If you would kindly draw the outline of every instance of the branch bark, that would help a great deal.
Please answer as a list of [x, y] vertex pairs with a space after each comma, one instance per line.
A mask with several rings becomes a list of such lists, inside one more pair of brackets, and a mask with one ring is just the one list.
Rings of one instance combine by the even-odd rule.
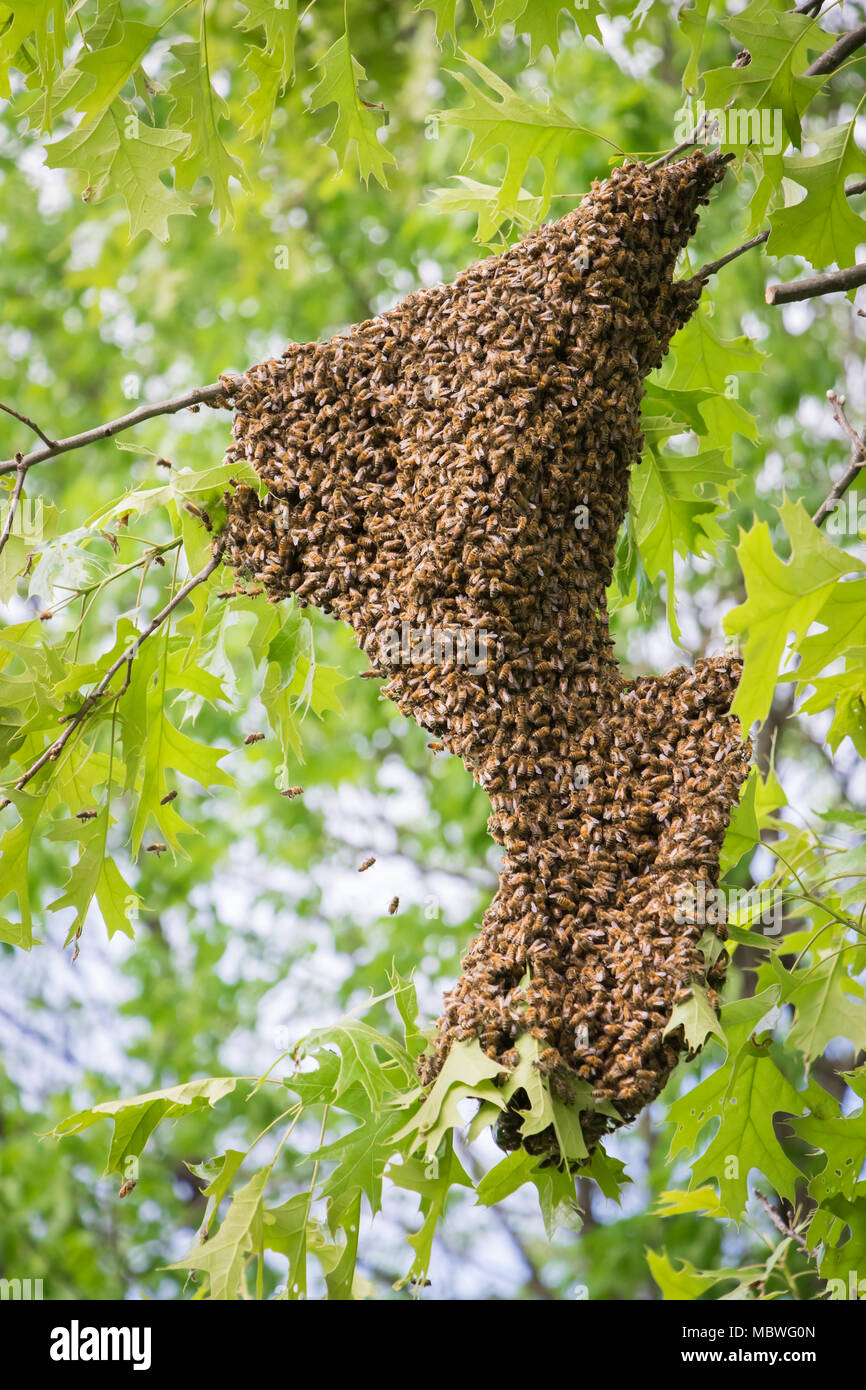
[[866, 43], [866, 24], [864, 24], [844, 35], [830, 48], [806, 69], [805, 76], [811, 76], [829, 74], [835, 71], [854, 52]]
[[222, 376], [218, 382], [193, 389], [174, 399], [143, 405], [124, 416], [80, 433], [46, 445], [27, 454], [0, 463], [0, 476], [12, 472], [22, 466], [27, 470], [34, 465], [113, 436], [149, 419], [162, 415], [177, 413], [183, 409], [205, 404], [221, 408], [230, 401], [232, 392], [242, 380], [238, 375]]
[[835, 418], [852, 442], [852, 454], [848, 467], [833, 487], [812, 518], [815, 525], [820, 527], [842, 497], [858, 477], [866, 461], [866, 429], [859, 436], [850, 424], [844, 410], [844, 400], [839, 398], [834, 392], [828, 391], [827, 396], [832, 405]]
[[27, 470], [19, 454], [16, 465], [17, 475], [16, 482], [8, 506], [8, 511], [2, 534], [0, 538], [0, 553], [1, 555], [12, 531], [15, 513], [21, 496]]
[[766, 1196], [756, 1188], [755, 1195], [776, 1229], [782, 1233], [785, 1237], [790, 1239], [805, 1253], [809, 1254], [807, 1240], [784, 1221], [781, 1215]]
[[187, 596], [210, 576], [221, 562], [225, 542], [219, 541], [215, 545], [211, 559], [197, 574], [191, 577], [137, 637], [127, 650], [115, 661], [95, 688], [85, 699], [69, 720], [63, 732], [16, 782], [16, 789], [21, 790], [48, 761], [55, 761], [75, 730], [99, 701], [106, 693], [113, 677], [123, 665], [127, 665], [127, 676], [124, 684], [113, 698], [118, 698], [124, 694], [129, 685], [131, 664], [143, 644], [162, 624]]
[[20, 413], [4, 403], [0, 402], [0, 409], [10, 415], [17, 419], [24, 424], [30, 429], [49, 447], [54, 447], [55, 441], [52, 441], [36, 423], [28, 417]]
[[765, 296], [767, 304], [773, 306], [821, 296], [858, 287], [866, 283], [866, 263], [861, 263], [844, 269], [804, 278], [792, 282], [775, 284], [768, 287]]
[[770, 229], [767, 229], [755, 237], [714, 261], [707, 263], [696, 272], [694, 279], [705, 279], [750, 249], [767, 241], [770, 235]]

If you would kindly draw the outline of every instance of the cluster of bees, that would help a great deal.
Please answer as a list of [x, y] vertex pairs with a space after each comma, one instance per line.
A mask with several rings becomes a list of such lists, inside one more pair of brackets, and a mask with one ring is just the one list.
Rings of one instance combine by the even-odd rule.
[[[563, 1097], [580, 1077], [626, 1121], [659, 1093], [685, 1044], [681, 1030], [663, 1037], [673, 1008], [697, 979], [714, 991], [723, 983], [724, 952], [707, 978], [698, 925], [675, 924], [676, 895], [699, 879], [717, 883], [719, 848], [750, 759], [736, 721], [727, 716], [740, 668], [734, 656], [715, 658], [661, 676], [624, 680], [614, 656], [605, 599], [628, 499], [629, 467], [641, 457], [641, 384], [698, 302], [701, 280], [673, 281], [675, 260], [696, 229], [698, 208], [724, 173], [724, 161], [702, 152], [663, 167], [625, 166], [594, 188], [576, 210], [443, 285], [414, 292], [391, 310], [324, 343], [289, 346], [281, 358], [254, 366], [235, 389], [233, 460], [248, 459], [268, 486], [265, 497], [242, 485], [230, 497], [226, 557], [277, 600], [292, 595], [351, 623], [390, 699], [465, 763], [491, 799], [490, 833], [505, 849], [498, 890], [445, 1004], [434, 1049], [420, 1063], [422, 1081], [434, 1079], [454, 1041], [479, 1038], [487, 1055], [513, 1066], [516, 1038], [528, 1030], [542, 1043], [541, 1065]], [[483, 672], [446, 660], [406, 665], [382, 659], [377, 635], [401, 621], [422, 627], [486, 629], [494, 652]], [[576, 508], [586, 508], [588, 526], [575, 528]]]

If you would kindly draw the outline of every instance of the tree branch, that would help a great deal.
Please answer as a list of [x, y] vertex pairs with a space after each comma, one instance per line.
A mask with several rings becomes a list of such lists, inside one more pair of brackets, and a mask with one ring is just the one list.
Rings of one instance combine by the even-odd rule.
[[51, 440], [33, 420], [15, 410], [11, 407], [0, 402], [0, 410], [5, 412], [14, 417], [31, 429], [49, 447], [54, 447], [55, 441]]
[[866, 460], [866, 428], [861, 435], [856, 432], [848, 420], [844, 408], [844, 399], [837, 396], [835, 392], [827, 391], [827, 397], [831, 404], [835, 418], [852, 442], [852, 450], [851, 459], [845, 472], [835, 484], [812, 518], [815, 526], [821, 526], [826, 518], [833, 510], [835, 505], [858, 477]]
[[153, 634], [179, 605], [196, 587], [207, 580], [221, 562], [225, 542], [220, 540], [215, 545], [211, 559], [196, 575], [192, 576], [178, 592], [151, 621], [147, 628], [139, 634], [127, 650], [115, 661], [95, 688], [84, 700], [75, 713], [71, 716], [62, 734], [50, 745], [33, 765], [16, 781], [16, 789], [21, 790], [48, 761], [55, 761], [72, 734], [107, 691], [112, 678], [125, 663], [128, 667], [126, 681], [114, 698], [118, 698], [124, 694], [129, 685], [131, 664], [145, 640]]
[[[704, 279], [749, 250], [756, 246], [764, 243], [769, 239], [772, 229], [766, 229], [755, 237], [739, 246], [721, 258], [707, 263], [696, 272], [694, 279]], [[847, 197], [855, 196], [866, 191], [866, 180], [847, 186], [844, 191]]]
[[809, 76], [829, 74], [833, 72], [854, 52], [866, 43], [866, 23], [856, 29], [843, 36], [830, 48], [807, 68], [804, 75]]
[[786, 283], [779, 283], [769, 286], [766, 291], [765, 298], [768, 306], [798, 301], [855, 288], [866, 283], [866, 262], [839, 270]]
[[678, 155], [690, 149], [699, 143], [708, 114], [705, 110], [700, 117], [691, 138], [684, 141], [668, 152], [645, 166], [650, 170], [668, 163]]
[[243, 378], [227, 373], [219, 381], [203, 387], [195, 388], [174, 399], [143, 405], [128, 414], [117, 419], [59, 441], [49, 443], [27, 455], [0, 463], [0, 475], [15, 471], [22, 463], [26, 470], [36, 464], [115, 435], [156, 416], [176, 413], [183, 409], [207, 403], [215, 408], [225, 408]]
[[8, 507], [8, 511], [2, 534], [0, 538], [0, 553], [1, 555], [12, 531], [15, 513], [20, 499], [27, 471], [20, 454], [18, 454], [16, 464], [17, 478]]
[[774, 1226], [778, 1230], [787, 1238], [792, 1239], [797, 1246], [805, 1253], [809, 1254], [807, 1242], [804, 1237], [787, 1224], [777, 1210], [763, 1193], [756, 1189], [755, 1195]]
[[718, 259], [707, 263], [696, 272], [693, 278], [702, 280], [708, 277], [750, 249], [767, 241], [770, 235], [770, 229], [768, 229]]

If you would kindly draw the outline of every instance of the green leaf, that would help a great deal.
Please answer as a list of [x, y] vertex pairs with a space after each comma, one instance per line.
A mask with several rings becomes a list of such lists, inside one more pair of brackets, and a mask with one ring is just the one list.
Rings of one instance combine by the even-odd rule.
[[453, 1045], [429, 1093], [418, 1110], [395, 1136], [396, 1141], [410, 1140], [409, 1154], [424, 1143], [426, 1157], [431, 1160], [447, 1132], [463, 1123], [459, 1110], [460, 1102], [469, 1098], [487, 1101], [504, 1110], [508, 1105], [503, 1093], [493, 1085], [493, 1079], [503, 1073], [503, 1068], [489, 1059], [482, 1051], [476, 1038], [470, 1042], [460, 1042]]
[[246, 96], [244, 104], [247, 115], [240, 130], [251, 138], [258, 137], [263, 146], [270, 131], [277, 100], [284, 85], [284, 74], [280, 59], [275, 55], [270, 55], [263, 50], [249, 49], [243, 66], [255, 79], [256, 85]]
[[715, 1034], [724, 1043], [726, 1039], [718, 1018], [709, 1001], [706, 989], [701, 986], [697, 980], [693, 979], [690, 986], [690, 994], [688, 999], [675, 1005], [669, 1022], [662, 1035], [666, 1037], [678, 1028], [682, 1026], [685, 1042], [692, 1053], [701, 1049], [708, 1036]]
[[[826, 1155], [826, 1165], [809, 1182], [809, 1196], [821, 1205], [837, 1194], [849, 1199], [854, 1198], [866, 1148], [866, 1103], [854, 1114], [842, 1114], [835, 1099], [828, 1096], [827, 1114], [813, 1113], [790, 1120], [791, 1127], [797, 1135], [821, 1154]], [[860, 1100], [866, 1102], [866, 1069], [861, 1067], [857, 1071], [845, 1074], [844, 1079]]]
[[833, 707], [833, 720], [826, 734], [826, 743], [835, 752], [846, 737], [850, 737], [860, 757], [866, 757], [866, 648], [849, 650], [845, 657], [845, 670], [839, 674], [822, 679], [811, 678], [815, 693], [800, 706], [801, 712], [809, 714]]
[[583, 1223], [576, 1200], [575, 1179], [568, 1165], [547, 1164], [533, 1171], [531, 1179], [537, 1190], [542, 1217], [548, 1239], [552, 1240], [557, 1230], [579, 1231]]
[[752, 768], [742, 790], [739, 803], [733, 810], [720, 857], [720, 870], [723, 876], [734, 868], [745, 854], [754, 852], [760, 841], [760, 829], [770, 821], [773, 812], [787, 804], [787, 799], [774, 771], [770, 772], [765, 782], [757, 768]]
[[68, 168], [83, 172], [87, 180], [86, 201], [96, 203], [116, 192], [124, 199], [129, 215], [131, 240], [144, 229], [163, 242], [168, 239], [168, 217], [175, 215], [189, 215], [192, 211], [188, 201], [158, 177], [188, 147], [189, 135], [182, 131], [149, 127], [120, 103], [116, 103], [92, 124], [82, 124], [62, 139], [53, 141], [46, 148], [46, 165], [51, 168]]
[[674, 554], [712, 554], [718, 531], [714, 535], [713, 519], [720, 509], [719, 498], [697, 495], [696, 488], [708, 483], [719, 489], [731, 484], [733, 474], [727, 467], [721, 450], [695, 456], [683, 456], [658, 452], [650, 447], [645, 452], [643, 462], [632, 472], [631, 491], [636, 539], [647, 575], [652, 579], [663, 573], [666, 577], [668, 618], [672, 634], [678, 641], [680, 632], [675, 613], [675, 579]]
[[[822, 1236], [824, 1248], [819, 1268], [820, 1276], [825, 1279], [841, 1279], [847, 1287], [842, 1297], [848, 1297], [853, 1283], [853, 1296], [860, 1300], [863, 1276], [862, 1272], [866, 1265], [866, 1198], [863, 1194], [862, 1185], [858, 1185], [857, 1195], [853, 1201], [840, 1195], [828, 1199], [824, 1205], [817, 1209], [809, 1230], [809, 1244], [812, 1249], [818, 1242], [812, 1235], [817, 1220], [832, 1218], [831, 1233], [827, 1232]], [[841, 1242], [842, 1234], [847, 1226], [851, 1235]]]
[[[739, 68], [728, 66], [705, 73], [704, 101], [708, 109], [732, 107], [739, 111], [766, 110], [772, 113], [780, 109], [787, 138], [795, 145], [800, 145], [800, 117], [827, 79], [823, 76], [809, 77], [802, 75], [810, 60], [810, 51], [822, 53], [835, 41], [836, 35], [825, 34], [811, 18], [789, 11], [784, 0], [754, 0], [739, 14], [721, 22], [751, 54], [751, 63]], [[741, 149], [747, 142], [727, 141], [722, 144], [722, 152]]]
[[800, 688], [811, 682], [818, 673], [846, 653], [855, 654], [851, 649], [866, 647], [866, 580], [848, 580], [835, 584], [820, 611], [817, 619], [824, 627], [824, 631], [809, 634], [799, 645], [800, 661], [793, 677]]
[[[496, 7], [493, 16], [494, 23], [513, 22], [517, 34], [526, 34], [530, 41], [530, 61], [535, 62], [546, 46], [555, 58], [559, 51], [559, 35], [562, 13], [566, 14], [575, 24], [583, 39], [592, 36], [601, 41], [601, 34], [597, 21], [600, 8], [596, 0], [516, 0], [516, 4], [505, 6], [507, 14], [500, 14], [501, 4]], [[518, 11], [512, 18], [511, 10]]]
[[471, 145], [465, 164], [476, 164], [500, 147], [506, 150], [506, 170], [490, 216], [494, 218], [519, 214], [526, 195], [522, 186], [530, 163], [537, 159], [543, 170], [541, 206], [544, 213], [549, 207], [554, 172], [558, 158], [576, 134], [594, 134], [570, 118], [562, 109], [552, 102], [546, 107], [531, 104], [518, 95], [492, 71], [471, 55], [465, 54], [464, 61], [484, 85], [476, 86], [464, 72], [456, 71], [452, 74], [463, 87], [469, 98], [468, 106], [438, 112], [441, 123], [457, 125], [471, 134]]
[[27, 3], [4, 4], [0, 8], [0, 98], [9, 99], [11, 94], [8, 78], [8, 68], [13, 65], [24, 72], [28, 71], [25, 55], [20, 52], [25, 41], [33, 35], [39, 79], [49, 91], [52, 85], [55, 67], [62, 60], [66, 25], [66, 5], [63, 0], [27, 0]]
[[350, 149], [354, 148], [361, 176], [367, 184], [371, 175], [383, 186], [387, 188], [386, 166], [395, 163], [394, 158], [377, 136], [382, 119], [359, 97], [358, 83], [366, 78], [365, 70], [350, 53], [349, 36], [347, 31], [329, 49], [317, 67], [322, 70], [322, 77], [310, 97], [310, 110], [317, 111], [333, 103], [337, 105], [337, 117], [326, 142], [336, 151], [340, 170], [346, 169]]
[[309, 1193], [301, 1192], [278, 1207], [264, 1210], [262, 1216], [262, 1238], [264, 1248], [276, 1251], [288, 1259], [287, 1295], [293, 1299], [305, 1296], [307, 1288], [306, 1273], [306, 1258], [310, 1233], [317, 1233], [317, 1224], [308, 1221], [309, 1203]]
[[[450, 38], [456, 43], [457, 36], [456, 21], [456, 12], [458, 0], [419, 0], [416, 9], [433, 12], [436, 20], [436, 38], [441, 46], [446, 38]], [[484, 0], [471, 0], [476, 22], [482, 26], [485, 30], [489, 30], [489, 19], [484, 4]]]
[[45, 796], [32, 795], [23, 791], [7, 790], [6, 797], [14, 804], [19, 816], [18, 823], [6, 831], [0, 840], [0, 904], [10, 893], [16, 897], [21, 920], [18, 924], [0, 920], [0, 940], [29, 950], [34, 943], [29, 887], [29, 859], [34, 831], [45, 803]]
[[753, 1040], [754, 1031], [779, 998], [779, 987], [775, 985], [757, 995], [724, 1006], [721, 1019], [728, 1041], [728, 1060], [670, 1107], [669, 1118], [676, 1127], [670, 1150], [671, 1158], [685, 1148], [696, 1151], [707, 1123], [720, 1122], [709, 1145], [692, 1166], [691, 1188], [718, 1182], [721, 1202], [733, 1220], [740, 1220], [748, 1198], [748, 1175], [754, 1167], [766, 1175], [779, 1194], [792, 1199], [801, 1174], [788, 1158], [775, 1133], [773, 1121], [776, 1113], [803, 1114], [808, 1098], [792, 1088], [769, 1055], [767, 1049]]
[[327, 1145], [320, 1147], [310, 1156], [313, 1160], [334, 1162], [337, 1166], [322, 1185], [319, 1195], [331, 1198], [353, 1197], [362, 1191], [367, 1198], [374, 1216], [381, 1208], [382, 1179], [387, 1163], [399, 1147], [395, 1140], [396, 1131], [402, 1126], [403, 1116], [400, 1111], [391, 1111], [381, 1115], [371, 1114], [358, 1127]]
[[441, 1155], [431, 1156], [426, 1163], [411, 1157], [389, 1168], [388, 1175], [395, 1186], [418, 1192], [421, 1198], [420, 1207], [423, 1220], [419, 1230], [407, 1238], [415, 1253], [413, 1263], [408, 1273], [395, 1287], [399, 1289], [411, 1281], [422, 1284], [426, 1279], [429, 1268], [435, 1231], [444, 1211], [452, 1186], [473, 1187], [472, 1182], [454, 1154], [451, 1134], [446, 1138]]
[[484, 1206], [494, 1206], [527, 1182], [531, 1181], [542, 1161], [541, 1157], [528, 1154], [525, 1149], [519, 1148], [506, 1156], [484, 1175], [476, 1187], [476, 1195], [477, 1203]]
[[705, 1213], [715, 1217], [726, 1218], [727, 1212], [721, 1204], [716, 1189], [712, 1187], [705, 1187], [686, 1191], [673, 1189], [663, 1191], [658, 1198], [653, 1211], [663, 1216], [693, 1213]]
[[89, 80], [87, 93], [76, 100], [76, 107], [81, 112], [83, 125], [90, 124], [107, 112], [135, 72], [159, 33], [159, 29], [134, 21], [121, 21], [118, 29], [112, 31], [110, 38], [116, 37], [116, 41], [86, 50], [79, 55], [74, 66], [75, 71]]
[[723, 450], [729, 460], [734, 434], [738, 433], [753, 441], [757, 439], [757, 429], [754, 419], [739, 401], [739, 385], [741, 376], [761, 371], [764, 356], [745, 335], [734, 339], [723, 339], [714, 327], [708, 310], [700, 307], [681, 331], [676, 334], [672, 344], [673, 363], [664, 370], [663, 385], [681, 392], [711, 392], [699, 409], [706, 426], [705, 448]]
[[228, 116], [228, 105], [214, 90], [210, 81], [209, 70], [198, 42], [192, 41], [174, 46], [171, 53], [182, 64], [182, 71], [172, 79], [168, 89], [171, 115], [178, 130], [189, 137], [188, 145], [175, 161], [176, 184], [179, 188], [192, 189], [199, 177], [209, 178], [213, 189], [213, 203], [218, 215], [218, 225], [220, 229], [233, 221], [232, 205], [229, 181], [233, 176], [242, 187], [248, 182], [242, 165], [238, 159], [228, 153], [219, 132], [219, 122]]
[[786, 500], [778, 510], [791, 542], [791, 557], [784, 563], [774, 552], [767, 523], [755, 522], [750, 532], [743, 533], [737, 552], [746, 585], [747, 600], [725, 616], [725, 631], [744, 638], [744, 671], [732, 708], [746, 729], [768, 714], [788, 633], [793, 632], [795, 642], [803, 638], [812, 622], [816, 620], [841, 575], [865, 569], [864, 563], [836, 549], [812, 523], [802, 504]]
[[373, 1028], [363, 1020], [347, 1016], [330, 1026], [314, 1030], [302, 1042], [298, 1056], [305, 1056], [320, 1049], [332, 1047], [339, 1052], [340, 1066], [333, 1084], [333, 1103], [337, 1104], [358, 1087], [375, 1110], [399, 1093], [418, 1086], [411, 1057], [397, 1042]]
[[836, 947], [809, 967], [788, 972], [774, 955], [770, 961], [770, 967], [781, 986], [783, 1003], [793, 1005], [797, 1016], [787, 1039], [787, 1046], [801, 1052], [808, 1062], [820, 1057], [835, 1038], [840, 1037], [849, 1040], [857, 1052], [866, 1047], [866, 997], [862, 986], [850, 975], [845, 955]]
[[578, 1171], [578, 1176], [592, 1179], [596, 1182], [604, 1196], [619, 1203], [622, 1188], [633, 1181], [627, 1176], [624, 1162], [606, 1153], [599, 1142], [594, 1149], [588, 1161], [582, 1165]]
[[504, 225], [511, 222], [523, 230], [533, 227], [542, 220], [544, 213], [543, 200], [522, 188], [518, 191], [515, 206], [508, 211], [499, 206], [499, 189], [495, 185], [483, 183], [463, 175], [454, 175], [453, 186], [434, 189], [427, 205], [444, 214], [466, 212], [477, 216], [475, 240], [488, 245]]
[[263, 1195], [272, 1170], [268, 1166], [255, 1174], [234, 1196], [225, 1217], [216, 1233], [203, 1245], [196, 1246], [187, 1257], [168, 1266], [169, 1269], [191, 1269], [208, 1273], [210, 1281], [209, 1298], [219, 1300], [235, 1299], [239, 1296], [247, 1263], [261, 1243], [263, 1236]]
[[78, 840], [80, 847], [79, 859], [72, 869], [62, 895], [49, 904], [49, 910], [58, 911], [68, 907], [75, 907], [75, 917], [69, 929], [67, 940], [71, 940], [84, 925], [92, 900], [96, 897], [110, 939], [119, 931], [130, 937], [134, 936], [133, 921], [137, 915], [141, 900], [124, 881], [113, 859], [105, 856], [110, 813], [104, 806], [95, 818], [83, 825], [75, 820], [53, 824], [50, 834], [53, 840]]
[[246, 1156], [241, 1150], [228, 1149], [223, 1155], [199, 1164], [187, 1163], [186, 1167], [196, 1176], [207, 1183], [200, 1193], [207, 1199], [207, 1209], [198, 1233], [200, 1239], [209, 1231], [214, 1218], [231, 1182]]
[[127, 771], [127, 789], [138, 791], [138, 799], [131, 834], [132, 855], [137, 855], [149, 823], [154, 822], [173, 852], [184, 854], [178, 835], [198, 833], [175, 811], [173, 802], [163, 803], [169, 791], [166, 774], [173, 771], [196, 780], [205, 790], [213, 785], [234, 786], [233, 779], [217, 765], [228, 750], [213, 748], [178, 730], [167, 717], [165, 696], [168, 685], [168, 631], [165, 627], [162, 643], [144, 644], [134, 662], [128, 693], [118, 706]]
[[113, 1119], [114, 1130], [105, 1173], [122, 1172], [129, 1157], [139, 1157], [152, 1133], [163, 1119], [172, 1119], [203, 1108], [212, 1107], [236, 1089], [241, 1077], [220, 1077], [188, 1082], [178, 1086], [146, 1093], [130, 1098], [101, 1103], [71, 1115], [59, 1123], [50, 1133], [49, 1137], [59, 1138], [78, 1133], [105, 1118]]
[[[272, 61], [279, 74], [281, 89], [293, 80], [295, 68], [295, 43], [299, 20], [297, 0], [242, 0], [243, 7], [247, 12], [244, 18], [239, 21], [238, 27], [248, 33], [260, 29], [264, 31], [264, 48], [259, 51]], [[251, 54], [257, 50], [250, 50]]]
[[689, 58], [683, 73], [682, 83], [684, 91], [694, 90], [698, 80], [698, 66], [708, 20], [709, 0], [696, 0], [692, 5], [682, 4], [677, 13], [677, 22], [680, 29], [687, 39], [689, 46]]
[[760, 1280], [765, 1273], [765, 1267], [760, 1265], [740, 1268], [723, 1268], [716, 1270], [699, 1270], [687, 1259], [682, 1259], [677, 1269], [664, 1251], [660, 1254], [648, 1249], [646, 1255], [652, 1276], [659, 1287], [665, 1300], [679, 1300], [692, 1301], [699, 1298], [708, 1290], [721, 1282], [733, 1279], [742, 1287]]
[[817, 269], [834, 263], [841, 268], [855, 264], [857, 247], [866, 240], [866, 222], [854, 212], [844, 192], [846, 177], [866, 173], [866, 154], [858, 147], [855, 137], [856, 119], [847, 124], [831, 127], [809, 136], [809, 140], [819, 146], [815, 155], [788, 156], [784, 160], [784, 172], [806, 190], [806, 195], [801, 201], [776, 210], [770, 218], [771, 234], [767, 250], [776, 257], [791, 254], [804, 257]]

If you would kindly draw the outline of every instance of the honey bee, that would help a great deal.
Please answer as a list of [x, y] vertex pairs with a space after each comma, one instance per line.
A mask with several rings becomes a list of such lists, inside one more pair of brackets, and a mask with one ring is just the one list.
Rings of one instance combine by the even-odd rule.
[[388, 913], [393, 916], [397, 911], [399, 907], [399, 897], [395, 896], [392, 899], [388, 907]]
[[369, 856], [362, 861], [363, 862], [359, 865], [358, 872], [364, 872], [374, 865], [376, 862], [375, 856]]
[[[459, 756], [491, 798], [489, 831], [504, 851], [498, 890], [445, 1004], [434, 1050], [419, 1063], [422, 1080], [435, 1078], [453, 1041], [477, 1038], [492, 1057], [511, 1059], [521, 1034], [531, 1030], [558, 1086], [569, 1068], [630, 1118], [662, 1088], [679, 1048], [658, 1036], [697, 964], [694, 942], [673, 918], [671, 886], [684, 865], [717, 863], [727, 806], [736, 800], [748, 759], [728, 712], [740, 669], [729, 659], [715, 659], [659, 677], [624, 682], [614, 657], [605, 599], [628, 498], [628, 468], [639, 458], [641, 379], [662, 360], [670, 336], [698, 301], [700, 283], [670, 279], [699, 207], [724, 171], [724, 162], [700, 152], [668, 166], [619, 168], [561, 223], [545, 224], [516, 247], [463, 273], [452, 286], [414, 295], [329, 343], [292, 345], [281, 357], [257, 365], [234, 388], [234, 440], [227, 459], [255, 466], [267, 493], [240, 484], [227, 500], [226, 560], [265, 588], [270, 603], [292, 594], [350, 624], [372, 665], [363, 678], [381, 677], [371, 639], [401, 622], [424, 629], [496, 633], [496, 656], [481, 674], [460, 661], [383, 662], [389, 680], [380, 693]], [[590, 525], [575, 529], [575, 506], [586, 506]], [[514, 983], [530, 961], [531, 991]], [[595, 1045], [575, 1048], [582, 1027]], [[522, 1142], [506, 1116], [509, 1142]]]

